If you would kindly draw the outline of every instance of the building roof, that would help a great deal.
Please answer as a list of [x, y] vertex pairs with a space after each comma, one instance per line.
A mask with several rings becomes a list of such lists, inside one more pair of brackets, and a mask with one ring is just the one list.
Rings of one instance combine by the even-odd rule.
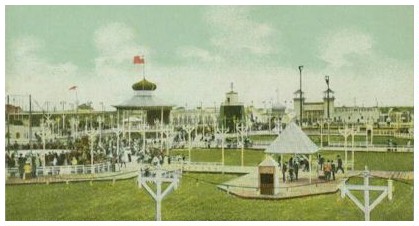
[[266, 156], [265, 160], [264, 160], [258, 165], [261, 166], [278, 166], [278, 163], [270, 156]]
[[276, 154], [311, 154], [316, 152], [320, 149], [317, 146], [294, 122], [290, 122], [284, 130], [268, 147], [265, 151], [265, 153]]
[[119, 108], [135, 108], [139, 109], [143, 108], [147, 108], [168, 107], [173, 107], [173, 105], [161, 99], [156, 97], [150, 93], [153, 91], [137, 91], [139, 92], [129, 99], [125, 101], [120, 104], [114, 106], [114, 107]]
[[286, 108], [287, 107], [279, 102], [277, 102], [272, 105], [272, 109], [279, 110], [285, 110]]
[[132, 89], [137, 91], [142, 90], [147, 90], [151, 91], [156, 89], [157, 88], [156, 84], [153, 83], [149, 81], [144, 78], [142, 80], [138, 82], [133, 84], [132, 87]]

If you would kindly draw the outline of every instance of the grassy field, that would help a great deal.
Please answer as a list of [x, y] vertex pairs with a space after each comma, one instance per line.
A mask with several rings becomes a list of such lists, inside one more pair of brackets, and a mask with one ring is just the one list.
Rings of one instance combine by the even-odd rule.
[[[370, 170], [400, 171], [413, 171], [414, 153], [382, 152], [355, 152], [355, 170], [363, 170], [366, 164]], [[221, 150], [217, 149], [196, 149], [192, 150], [191, 158], [193, 162], [221, 162]], [[263, 150], [252, 150], [244, 149], [244, 164], [248, 166], [257, 166], [265, 157]], [[225, 165], [241, 165], [241, 153], [240, 149], [225, 149]], [[328, 159], [336, 161], [338, 154], [344, 159], [344, 152], [322, 151], [320, 153], [326, 160]], [[188, 150], [175, 150], [170, 152], [171, 155], [182, 154], [187, 158], [188, 154]], [[287, 160], [292, 156], [290, 155], [283, 155], [284, 159]], [[351, 160], [351, 152], [348, 150], [348, 160]], [[317, 157], [313, 155], [313, 161], [317, 161]], [[274, 160], [278, 160], [276, 156]]]
[[[376, 145], [388, 145], [388, 141], [390, 140], [394, 143], [398, 145], [407, 145], [410, 140], [410, 145], [414, 145], [414, 141], [413, 139], [401, 138], [389, 136], [379, 135], [381, 136], [374, 136], [373, 140], [373, 144]], [[333, 143], [341, 142], [342, 144], [344, 141], [344, 136], [330, 135], [330, 142]], [[354, 142], [358, 143], [361, 142], [365, 142], [366, 138], [365, 135], [359, 135], [354, 137]], [[309, 135], [310, 139], [317, 144], [320, 144], [320, 136], [318, 135]], [[323, 142], [327, 142], [327, 135], [323, 135]], [[348, 137], [349, 144], [352, 140], [352, 138], [350, 137]]]
[[[227, 194], [217, 189], [216, 185], [237, 177], [237, 175], [221, 174], [199, 174], [185, 173], [183, 177], [179, 189], [170, 194], [163, 202], [162, 213], [162, 220], [310, 220], [363, 220], [363, 214], [348, 198], [341, 200], [339, 193], [310, 197], [275, 201], [242, 199]], [[24, 185], [6, 186], [6, 220], [136, 220], [154, 220], [155, 214], [154, 202], [144, 189], [138, 189], [134, 179], [119, 181], [114, 185], [110, 182], [81, 183], [41, 185]], [[371, 220], [413, 220], [413, 181], [409, 182], [395, 182], [395, 192], [393, 201], [384, 200], [371, 214]], [[371, 170], [380, 170], [409, 171], [413, 170], [413, 153], [368, 153], [360, 152], [355, 154], [356, 163], [355, 168], [361, 171], [367, 164]], [[192, 162], [221, 162], [221, 150], [208, 149], [192, 150]], [[245, 165], [255, 166], [263, 160], [265, 155], [263, 151], [245, 150]], [[240, 165], [240, 150], [232, 149], [225, 149], [226, 165]], [[327, 159], [335, 159], [337, 154], [344, 156], [343, 152], [326, 151], [320, 153]], [[171, 155], [181, 154], [188, 156], [188, 150], [172, 150]], [[374, 179], [371, 184], [383, 184], [386, 180]], [[358, 179], [351, 179], [351, 184], [362, 182]], [[290, 158], [285, 155], [284, 159]]]
[[[348, 221], [363, 220], [363, 213], [347, 198], [341, 199], [339, 193], [287, 200], [255, 200], [243, 199], [229, 195], [215, 187], [218, 184], [236, 177], [236, 175], [208, 174], [184, 174], [179, 189], [167, 196], [162, 203], [162, 219], [175, 221], [182, 220], [203, 220], [260, 220], [264, 221], [273, 220], [277, 221], [294, 220], [319, 220], [326, 221], [343, 220]], [[32, 185], [6, 186], [6, 220], [69, 220], [124, 220], [128, 221], [139, 220], [155, 220], [155, 203], [144, 189], [139, 189], [133, 179], [128, 180], [118, 181], [114, 186], [109, 182], [79, 183], [66, 184]], [[371, 220], [413, 220], [413, 184], [395, 182], [395, 192], [393, 201], [384, 200], [371, 214]], [[377, 179], [379, 183], [383, 182]]]
[[[405, 145], [409, 143], [410, 141], [410, 145], [414, 145], [414, 140], [412, 139], [403, 138], [381, 135], [377, 136], [374, 136], [373, 140], [373, 144], [376, 145], [388, 145], [388, 140], [390, 140], [394, 143], [398, 145]], [[277, 136], [275, 135], [253, 135], [248, 137], [253, 141], [271, 141], [275, 140]], [[330, 142], [335, 143], [340, 142], [344, 143], [344, 137], [342, 136], [334, 135], [330, 135]], [[354, 137], [354, 141], [357, 143], [361, 142], [365, 142], [366, 138], [365, 135], [358, 135]], [[309, 135], [310, 139], [318, 145], [320, 144], [320, 140], [321, 140], [319, 135]], [[323, 142], [327, 142], [327, 135], [323, 133]], [[352, 137], [348, 137], [348, 142], [351, 142]]]

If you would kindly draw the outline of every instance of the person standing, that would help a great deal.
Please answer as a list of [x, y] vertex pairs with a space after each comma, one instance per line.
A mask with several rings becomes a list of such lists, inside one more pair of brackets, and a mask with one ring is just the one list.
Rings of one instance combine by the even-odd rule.
[[283, 162], [282, 166], [282, 170], [283, 180], [284, 184], [286, 181], [286, 176], [287, 168], [287, 164], [284, 164]]
[[336, 166], [333, 160], [331, 162], [331, 169], [332, 179], [335, 180], [335, 176]]
[[19, 168], [19, 172], [20, 178], [24, 179], [23, 178], [24, 174], [24, 167], [26, 160], [27, 159], [23, 157], [21, 152], [18, 159]]
[[295, 176], [295, 180], [298, 181], [298, 175], [299, 169], [299, 165], [298, 161], [294, 161], [293, 167]]
[[342, 172], [343, 173], [345, 173], [343, 167], [342, 159], [341, 159], [340, 155], [337, 156], [338, 160], [337, 158], [338, 165], [336, 170], [336, 174], [340, 169]]

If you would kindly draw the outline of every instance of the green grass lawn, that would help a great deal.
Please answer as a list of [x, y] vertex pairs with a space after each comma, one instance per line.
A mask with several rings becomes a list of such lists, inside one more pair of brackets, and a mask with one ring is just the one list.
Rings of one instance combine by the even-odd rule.
[[[238, 177], [236, 175], [220, 174], [184, 174], [179, 189], [168, 195], [162, 202], [162, 219], [175, 221], [180, 220], [274, 220], [278, 221], [295, 220], [343, 220], [348, 221], [363, 220], [363, 214], [349, 198], [341, 199], [339, 193], [302, 198], [283, 200], [258, 200], [242, 199], [228, 194], [216, 188], [216, 184]], [[144, 189], [139, 189], [133, 179], [117, 181], [114, 186], [109, 182], [79, 183], [63, 184], [6, 186], [6, 220], [99, 220], [127, 220], [155, 220], [155, 203]], [[371, 214], [371, 220], [413, 220], [413, 184], [395, 182], [395, 192], [393, 201], [384, 200]]]
[[[363, 170], [366, 164], [370, 170], [399, 171], [413, 171], [414, 153], [386, 152], [355, 152], [355, 170]], [[193, 162], [221, 162], [221, 149], [193, 149], [191, 152], [191, 158]], [[244, 164], [248, 166], [257, 166], [265, 157], [263, 150], [256, 150], [244, 149]], [[241, 153], [240, 149], [225, 149], [225, 165], [241, 165]], [[340, 155], [344, 161], [344, 152], [326, 151], [320, 151], [319, 153], [326, 159], [334, 160], [336, 163], [337, 155]], [[188, 151], [183, 149], [179, 149], [170, 151], [171, 155], [183, 154], [188, 160]], [[283, 157], [286, 161], [292, 156], [290, 155], [284, 155]], [[351, 160], [351, 152], [348, 150], [348, 160]], [[317, 156], [315, 154], [312, 161], [317, 162]], [[273, 159], [278, 160], [277, 155]]]
[[[410, 145], [414, 145], [414, 140], [412, 139], [401, 138], [389, 136], [381, 135], [379, 136], [374, 136], [373, 140], [373, 144], [376, 145], [388, 145], [388, 140], [390, 140], [398, 145], [407, 145], [410, 140]], [[330, 141], [331, 143], [344, 142], [344, 137], [342, 136], [334, 135], [330, 135]], [[320, 135], [308, 135], [310, 139], [318, 145], [320, 144]], [[366, 138], [365, 135], [359, 135], [354, 137], [354, 142], [357, 143], [361, 142], [365, 142]], [[323, 134], [323, 142], [327, 142], [327, 134]], [[350, 135], [348, 138], [348, 144], [349, 146], [352, 141], [352, 139]]]
[[[191, 151], [191, 162], [222, 162], [222, 153], [221, 149], [195, 149]], [[254, 150], [244, 149], [244, 164], [248, 166], [257, 166], [260, 162], [264, 160], [265, 155], [262, 150], [258, 151], [259, 150]], [[225, 149], [225, 165], [241, 165], [241, 149]], [[188, 150], [182, 149], [177, 149], [179, 150], [174, 150], [169, 153], [172, 155], [178, 155], [176, 154], [184, 155], [188, 160]]]
[[[407, 145], [410, 141], [410, 145], [414, 145], [414, 141], [413, 139], [409, 139], [389, 136], [381, 135], [377, 136], [374, 136], [373, 140], [373, 144], [376, 145], [388, 145], [388, 140], [392, 140], [392, 142], [398, 145]], [[274, 141], [277, 137], [277, 135], [252, 135], [248, 137], [253, 141]], [[330, 135], [330, 142], [335, 143], [340, 142], [344, 143], [344, 137], [342, 136], [334, 135]], [[320, 135], [308, 135], [311, 140], [318, 145], [320, 145]], [[361, 142], [365, 142], [366, 138], [364, 134], [362, 135], [358, 135], [354, 137], [354, 141], [357, 143]], [[323, 142], [327, 142], [327, 134], [323, 134]], [[349, 137], [348, 138], [349, 146], [352, 138], [350, 137]]]
[[253, 141], [272, 141], [276, 139], [277, 137], [276, 133], [275, 135], [250, 135], [249, 138], [250, 139]]

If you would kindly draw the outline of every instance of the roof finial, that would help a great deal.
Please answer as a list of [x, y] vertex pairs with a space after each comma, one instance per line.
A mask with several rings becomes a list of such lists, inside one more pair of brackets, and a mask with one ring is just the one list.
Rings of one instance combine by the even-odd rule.
[[232, 81], [230, 85], [231, 87], [231, 92], [233, 92], [233, 88], [234, 84]]

